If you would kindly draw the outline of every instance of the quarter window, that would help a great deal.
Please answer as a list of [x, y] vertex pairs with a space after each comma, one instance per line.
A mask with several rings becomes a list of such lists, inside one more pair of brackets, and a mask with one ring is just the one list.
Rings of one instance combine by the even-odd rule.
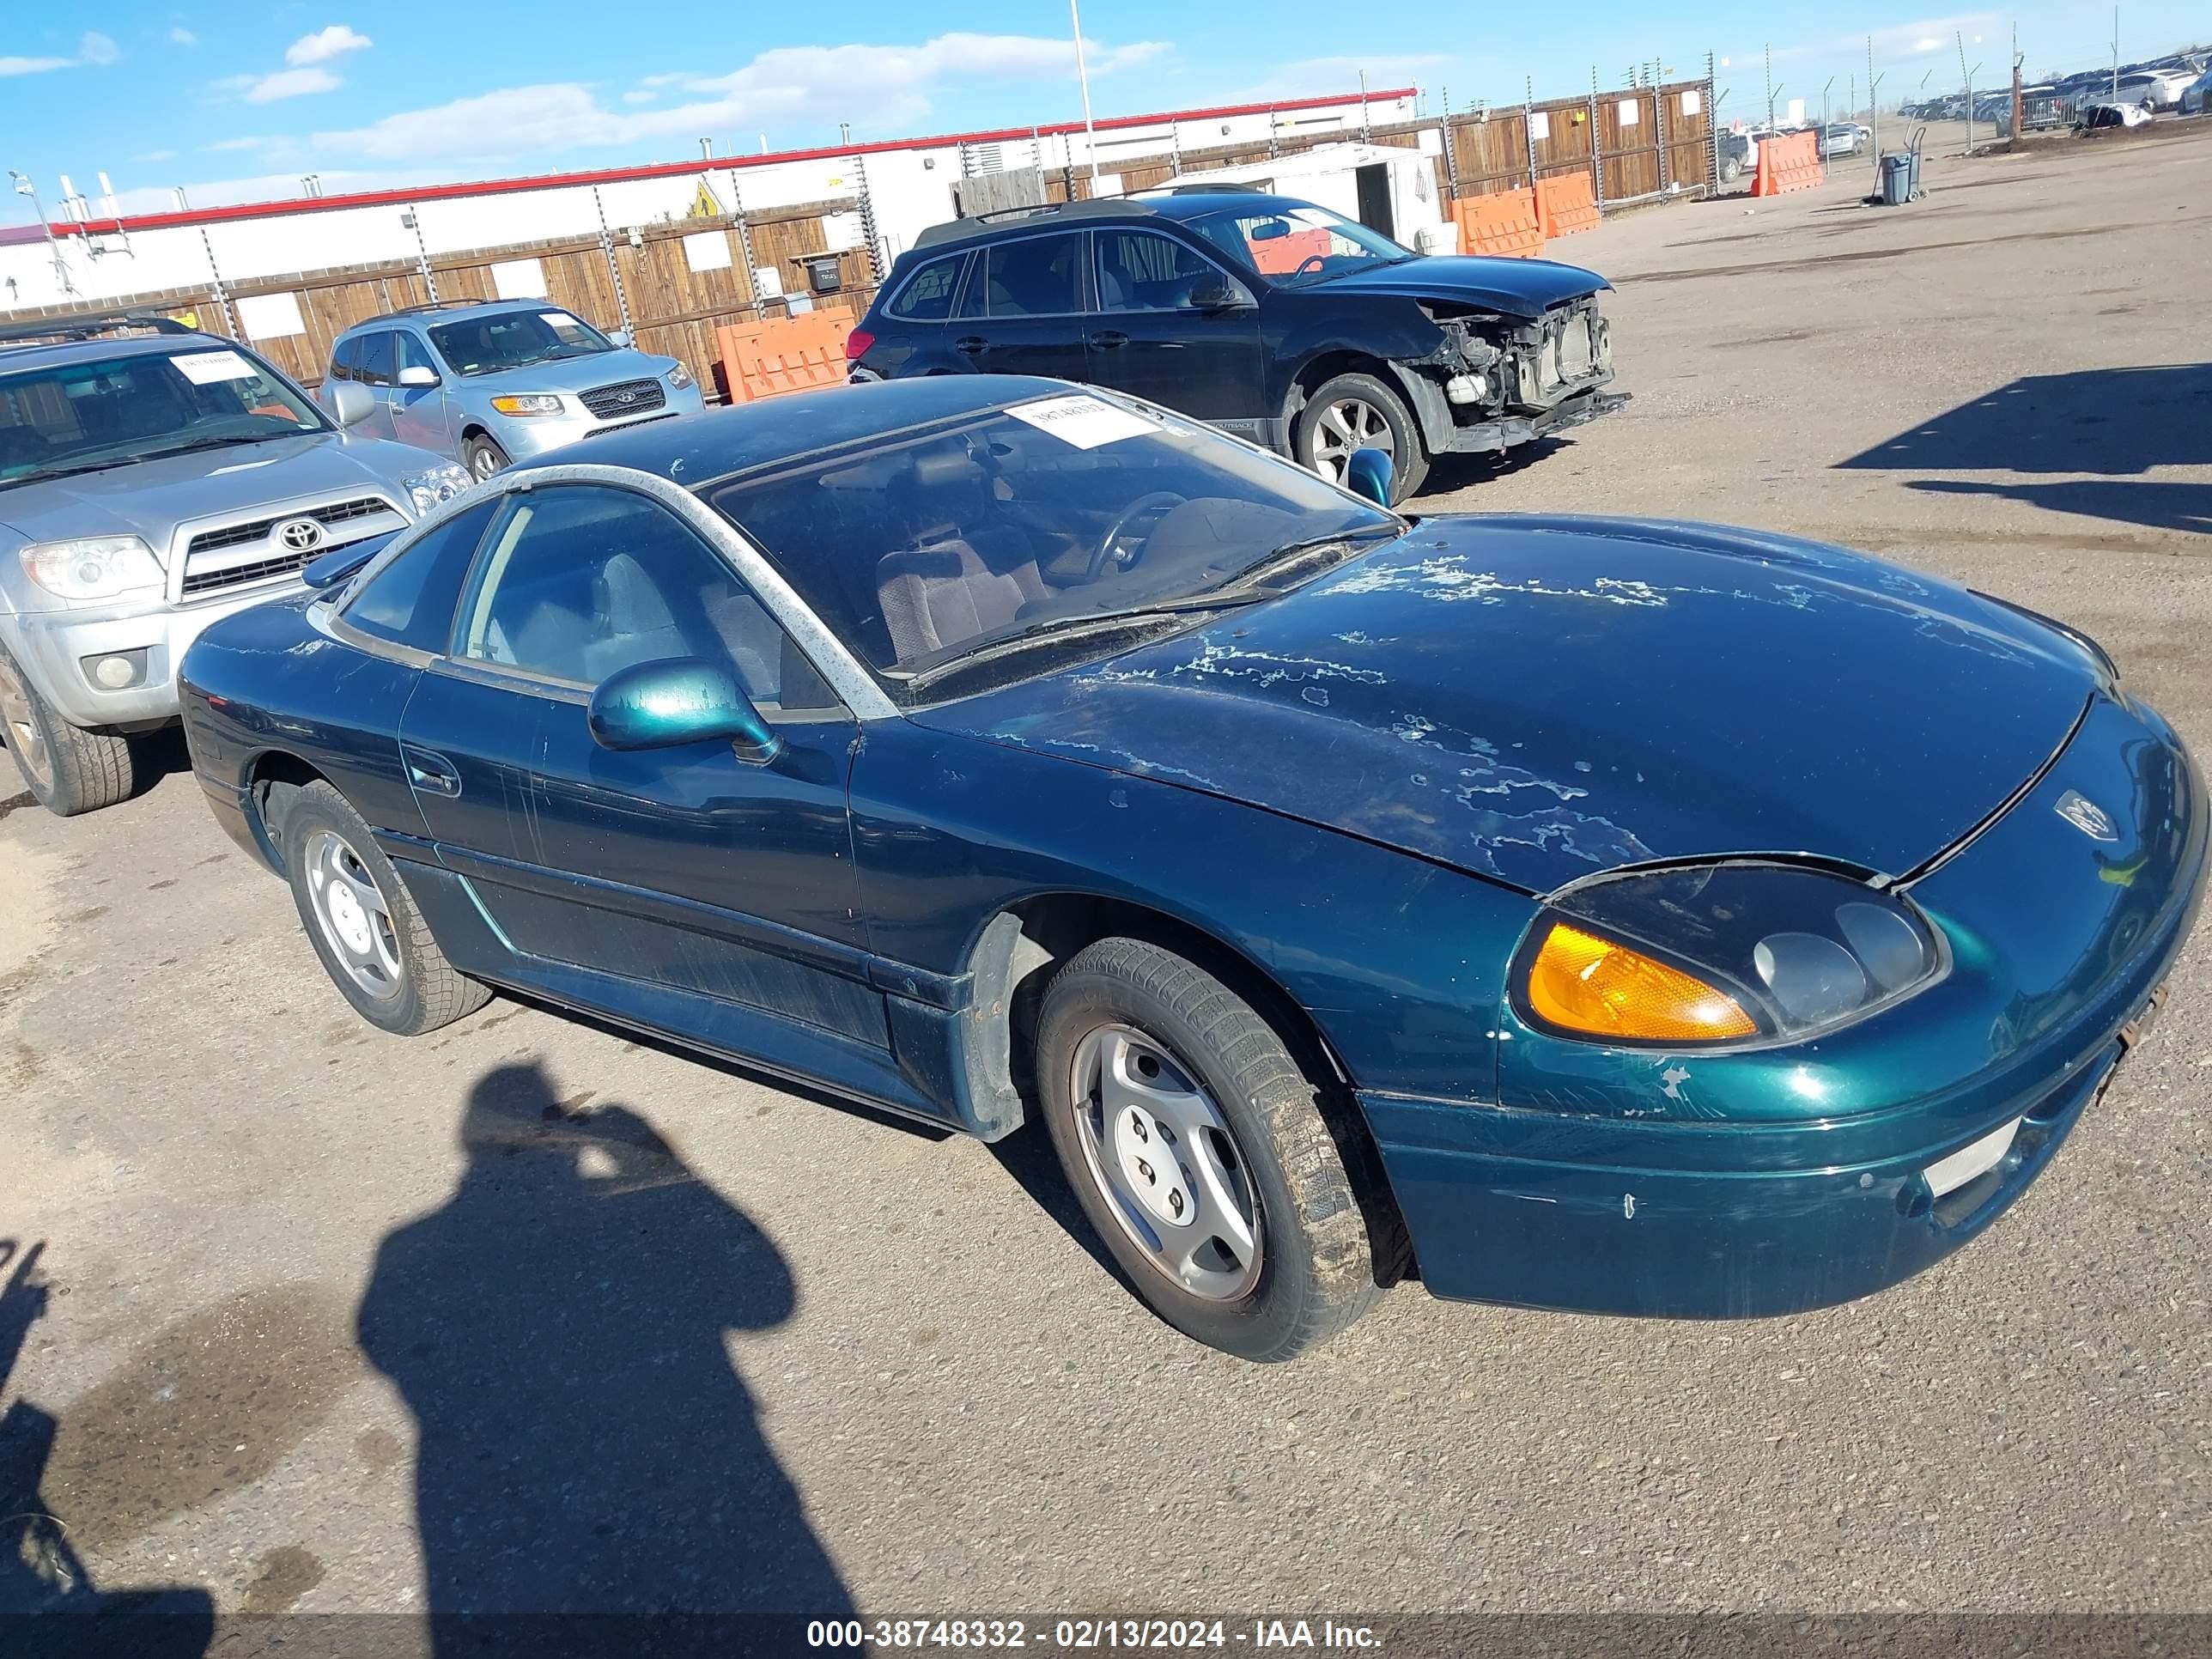
[[461, 607], [453, 652], [461, 658], [586, 687], [636, 663], [679, 658], [702, 659], [729, 668], [763, 712], [829, 707], [835, 700], [765, 608], [748, 592], [720, 556], [658, 503], [625, 490], [577, 486], [536, 489], [512, 497], [478, 563], [478, 572]]
[[963, 314], [1002, 317], [1068, 315], [1082, 309], [1079, 296], [1082, 242], [1079, 233], [1023, 238], [992, 246], [986, 250], [980, 309], [974, 297], [963, 307]]
[[442, 652], [449, 635], [455, 604], [472, 555], [499, 506], [496, 500], [487, 501], [426, 532], [367, 578], [342, 612], [345, 623], [373, 636], [429, 653]]
[[891, 317], [911, 321], [941, 321], [950, 317], [959, 285], [959, 278], [968, 259], [964, 253], [933, 261], [921, 267], [903, 287], [886, 313]]

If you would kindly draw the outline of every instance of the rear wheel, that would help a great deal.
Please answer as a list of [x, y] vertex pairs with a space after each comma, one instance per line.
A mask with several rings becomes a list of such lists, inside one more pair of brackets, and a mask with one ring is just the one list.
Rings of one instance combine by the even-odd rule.
[[11, 659], [0, 653], [0, 732], [33, 796], [57, 817], [71, 817], [115, 804], [129, 797], [135, 781], [132, 753], [127, 739], [118, 734], [88, 730], [71, 725], [48, 704]]
[[1416, 422], [1401, 396], [1376, 376], [1356, 372], [1334, 377], [1315, 392], [1298, 417], [1297, 456], [1303, 463], [1331, 482], [1343, 483], [1346, 462], [1358, 448], [1381, 449], [1393, 462], [1392, 501], [1401, 501], [1413, 495], [1425, 481], [1430, 463]]
[[304, 786], [284, 817], [283, 831], [287, 871], [304, 927], [333, 983], [362, 1017], [385, 1030], [408, 1036], [427, 1033], [472, 1012], [489, 999], [489, 988], [454, 970], [442, 953], [397, 870], [377, 846], [368, 825], [337, 790], [319, 780]]
[[499, 444], [487, 434], [479, 434], [468, 439], [464, 457], [471, 477], [479, 481], [489, 479], [510, 464], [509, 458]]
[[1085, 948], [1054, 975], [1040, 1008], [1036, 1072], [1048, 1130], [1063, 1168], [1093, 1226], [1145, 1300], [1169, 1322], [1200, 1341], [1253, 1361], [1286, 1360], [1352, 1324], [1378, 1297], [1375, 1249], [1344, 1149], [1358, 1144], [1331, 1126], [1331, 1109], [1272, 1026], [1228, 986], [1182, 957], [1146, 941], [1115, 937]]

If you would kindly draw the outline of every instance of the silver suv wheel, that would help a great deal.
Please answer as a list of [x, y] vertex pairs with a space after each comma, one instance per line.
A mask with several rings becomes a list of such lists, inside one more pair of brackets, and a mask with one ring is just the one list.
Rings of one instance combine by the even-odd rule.
[[52, 757], [33, 714], [28, 693], [16, 670], [4, 655], [0, 655], [0, 727], [3, 727], [7, 748], [12, 750], [27, 780], [37, 792], [51, 789], [52, 781]]

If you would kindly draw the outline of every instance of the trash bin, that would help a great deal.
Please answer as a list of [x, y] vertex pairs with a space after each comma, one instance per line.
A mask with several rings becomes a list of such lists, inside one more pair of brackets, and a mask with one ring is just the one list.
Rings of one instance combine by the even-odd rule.
[[1915, 158], [1910, 152], [1886, 154], [1882, 158], [1881, 192], [1883, 205], [1904, 205], [1914, 198], [1917, 184]]

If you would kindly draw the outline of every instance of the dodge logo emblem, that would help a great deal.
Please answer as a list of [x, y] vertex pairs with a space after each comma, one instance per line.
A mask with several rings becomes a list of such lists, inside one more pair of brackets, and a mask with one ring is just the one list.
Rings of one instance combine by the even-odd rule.
[[2060, 816], [2094, 840], [2106, 842], [2118, 842], [2118, 833], [2113, 821], [2105, 811], [2075, 790], [2069, 789], [2056, 804], [2055, 809]]
[[283, 521], [275, 527], [274, 537], [284, 548], [295, 552], [307, 552], [321, 545], [326, 538], [322, 524], [311, 518], [298, 518]]

